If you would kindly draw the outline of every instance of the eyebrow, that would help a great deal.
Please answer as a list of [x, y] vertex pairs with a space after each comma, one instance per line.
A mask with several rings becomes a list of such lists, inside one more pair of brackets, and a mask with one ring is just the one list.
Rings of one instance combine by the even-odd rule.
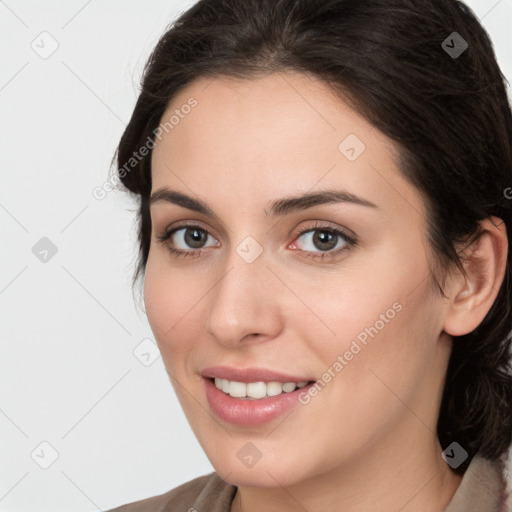
[[[290, 213], [302, 211], [317, 205], [335, 203], [340, 203], [345, 202], [367, 207], [378, 209], [379, 207], [370, 201], [347, 191], [341, 190], [326, 190], [317, 192], [288, 197], [272, 201], [267, 209], [265, 209], [265, 216], [270, 217], [283, 216]], [[191, 197], [179, 192], [163, 187], [153, 193], [150, 198], [150, 205], [160, 202], [168, 202], [203, 214], [214, 218], [218, 218], [207, 204], [200, 200]]]

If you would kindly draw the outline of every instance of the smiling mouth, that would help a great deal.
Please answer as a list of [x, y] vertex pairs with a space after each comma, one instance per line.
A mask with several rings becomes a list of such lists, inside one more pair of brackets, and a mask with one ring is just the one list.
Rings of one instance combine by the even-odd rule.
[[280, 395], [284, 393], [289, 393], [302, 388], [315, 381], [287, 382], [270, 381], [268, 382], [263, 381], [249, 382], [248, 383], [219, 378], [210, 378], [209, 380], [214, 384], [216, 388], [222, 391], [233, 398], [237, 398], [245, 400], [257, 400]]

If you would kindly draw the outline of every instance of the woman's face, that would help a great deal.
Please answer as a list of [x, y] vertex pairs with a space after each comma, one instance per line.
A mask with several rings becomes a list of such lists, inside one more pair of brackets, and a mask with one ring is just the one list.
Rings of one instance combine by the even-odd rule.
[[451, 340], [442, 330], [446, 304], [432, 291], [426, 252], [425, 208], [420, 193], [399, 175], [391, 141], [331, 93], [326, 85], [303, 74], [286, 72], [252, 80], [202, 78], [179, 92], [163, 116], [162, 124], [175, 115], [152, 152], [152, 237], [145, 279], [145, 302], [148, 318], [173, 385], [192, 428], [212, 464], [222, 477], [237, 485], [273, 486], [288, 485], [340, 468], [403, 453], [404, 457], [421, 446], [434, 447], [436, 421]]

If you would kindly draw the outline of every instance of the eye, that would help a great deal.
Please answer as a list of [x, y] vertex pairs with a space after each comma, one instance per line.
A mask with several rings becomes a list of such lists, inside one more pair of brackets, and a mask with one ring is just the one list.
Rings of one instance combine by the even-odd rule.
[[180, 254], [200, 253], [203, 248], [216, 245], [216, 240], [204, 229], [198, 226], [183, 226], [165, 232], [163, 235], [157, 237], [159, 241], [166, 244], [171, 253]]
[[329, 226], [320, 226], [300, 232], [291, 248], [297, 248], [303, 251], [313, 253], [312, 255], [321, 257], [333, 255], [352, 247], [356, 244], [355, 238], [340, 230]]

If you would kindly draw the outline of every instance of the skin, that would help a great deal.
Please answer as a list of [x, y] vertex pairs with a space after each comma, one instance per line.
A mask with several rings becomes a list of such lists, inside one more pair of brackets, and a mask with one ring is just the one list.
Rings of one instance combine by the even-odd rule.
[[[151, 205], [152, 237], [145, 277], [144, 295], [147, 315], [173, 386], [196, 437], [219, 475], [238, 489], [231, 511], [281, 511], [440, 512], [449, 503], [461, 480], [443, 460], [435, 429], [453, 336], [473, 331], [491, 307], [503, 280], [507, 248], [505, 228], [483, 220], [484, 234], [468, 252], [480, 265], [468, 265], [468, 277], [453, 269], [447, 277], [444, 299], [433, 287], [428, 262], [424, 201], [420, 192], [402, 177], [396, 164], [397, 147], [314, 77], [288, 71], [248, 80], [200, 78], [174, 97], [162, 119], [166, 119], [193, 95], [199, 104], [156, 144], [152, 156], [152, 193], [164, 186], [208, 203], [215, 218], [162, 200]], [[307, 405], [298, 405], [286, 416], [259, 427], [234, 426], [216, 417], [206, 401], [201, 370], [208, 366], [261, 367], [320, 379], [361, 333], [397, 302], [403, 307]], [[347, 202], [323, 204], [274, 218], [264, 215], [271, 200], [327, 189], [346, 190], [377, 205], [373, 208]], [[354, 232], [358, 245], [322, 259], [311, 256], [325, 252], [304, 233], [318, 225]], [[186, 220], [209, 233], [200, 254], [179, 236], [162, 244], [156, 237]], [[355, 134], [367, 147], [355, 161], [348, 160], [337, 147], [350, 134]], [[254, 238], [264, 250], [254, 262], [248, 264], [235, 250], [248, 235]], [[249, 441], [262, 453], [261, 459], [248, 469], [236, 454]], [[187, 256], [172, 255], [169, 246], [190, 251]], [[333, 252], [346, 243], [339, 237]]]

